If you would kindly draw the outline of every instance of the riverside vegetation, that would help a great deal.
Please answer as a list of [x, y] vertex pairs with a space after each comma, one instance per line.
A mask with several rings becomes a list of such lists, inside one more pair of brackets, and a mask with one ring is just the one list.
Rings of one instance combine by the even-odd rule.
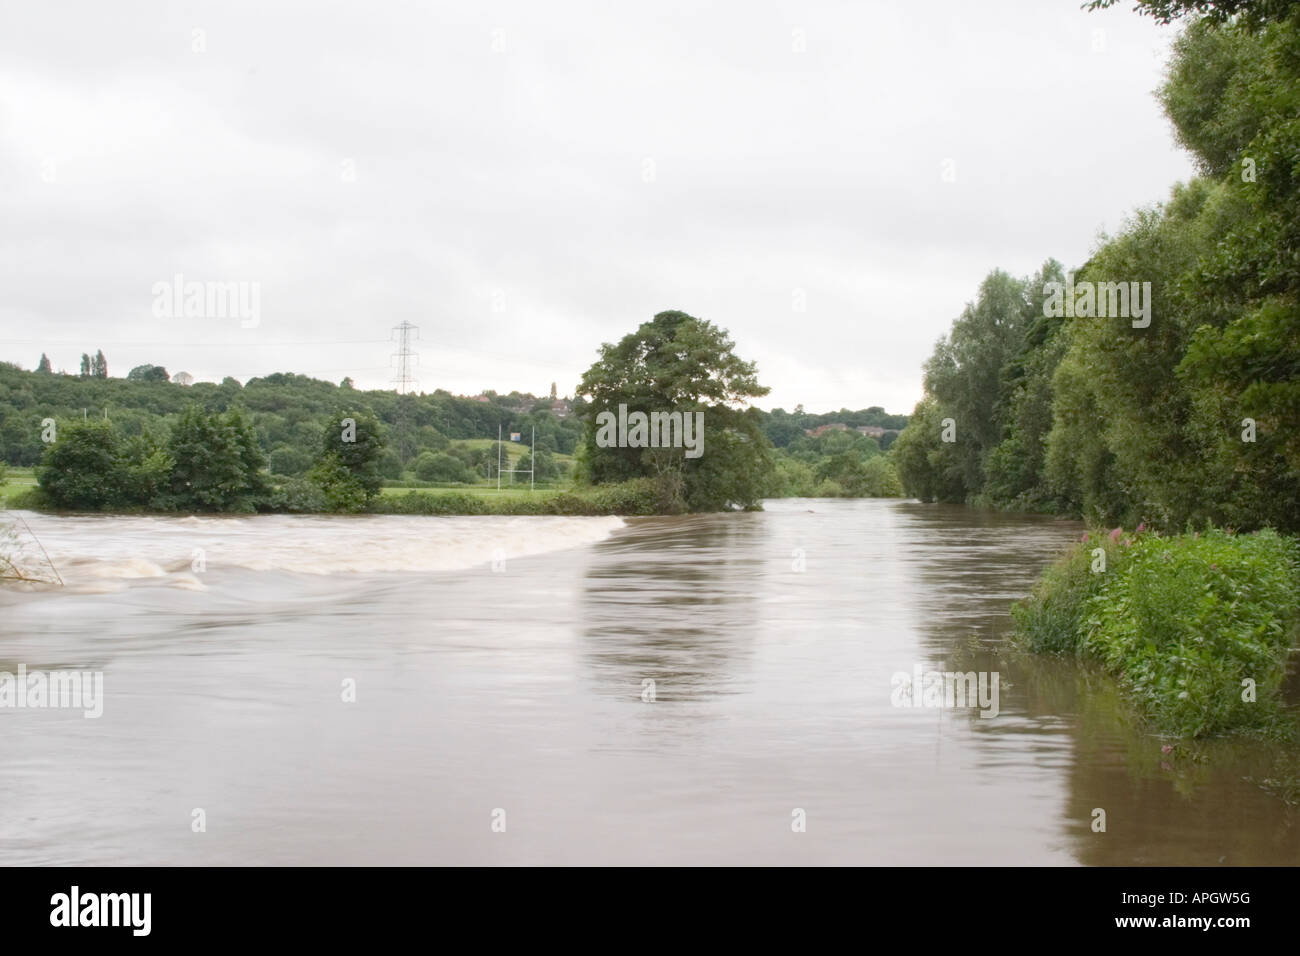
[[[884, 449], [907, 420], [878, 408], [816, 415], [754, 409], [747, 400], [766, 394], [752, 364], [739, 359], [726, 332], [706, 321], [675, 311], [661, 313], [615, 344], [605, 344], [572, 403], [517, 393], [464, 398], [441, 391], [421, 396], [368, 391], [285, 373], [239, 382], [176, 384], [160, 366], [138, 366], [124, 379], [111, 379], [103, 352], [85, 359], [80, 376], [55, 373], [45, 355], [34, 372], [0, 363], [0, 457], [16, 466], [34, 468], [39, 484], [10, 493], [8, 506], [73, 510], [235, 512], [369, 512], [416, 514], [657, 514], [758, 507], [763, 496], [899, 496], [903, 490]], [[680, 449], [597, 448], [593, 438], [596, 414], [622, 403], [633, 409], [703, 412], [707, 453], [689, 460]], [[536, 492], [517, 492], [510, 477], [532, 470]], [[501, 427], [537, 447], [486, 438]], [[879, 440], [848, 429], [855, 425], [888, 429]], [[498, 457], [503, 463], [503, 493], [496, 494]], [[842, 428], [816, 435], [804, 433], [834, 422]]]
[[1061, 264], [1051, 259], [1030, 279], [992, 272], [925, 365], [925, 395], [891, 451], [905, 490], [918, 498], [1081, 517], [1096, 527], [1015, 611], [1021, 642], [1036, 651], [1073, 654], [1114, 674], [1139, 711], [1160, 731], [1191, 737], [1227, 732], [1294, 733], [1283, 691], [1287, 661], [1300, 627], [1296, 538], [1300, 528], [1300, 101], [1300, 8], [1293, 4], [1139, 0], [1138, 8], [1164, 22], [1185, 20], [1158, 96], [1181, 144], [1191, 152], [1201, 175], [1175, 187], [1168, 201], [1137, 211], [1118, 235], [1104, 238], [1073, 277], [1080, 282], [1150, 282], [1149, 327], [1123, 316], [1071, 318], [1044, 306], [1048, 284], [1069, 281]]

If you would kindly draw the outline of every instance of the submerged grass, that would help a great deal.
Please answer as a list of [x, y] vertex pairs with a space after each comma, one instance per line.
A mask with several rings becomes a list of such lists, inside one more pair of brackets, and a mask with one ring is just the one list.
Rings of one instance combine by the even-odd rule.
[[1281, 691], [1289, 653], [1300, 630], [1300, 550], [1295, 539], [1268, 530], [1242, 535], [1210, 528], [1205, 532], [1168, 536], [1147, 532], [1090, 534], [1047, 573], [1032, 594], [1013, 608], [1017, 640], [1031, 651], [1075, 655], [1113, 674], [1136, 709], [1162, 732], [1182, 737], [1199, 737], [1234, 732], [1295, 736], [1295, 715], [1287, 712]]

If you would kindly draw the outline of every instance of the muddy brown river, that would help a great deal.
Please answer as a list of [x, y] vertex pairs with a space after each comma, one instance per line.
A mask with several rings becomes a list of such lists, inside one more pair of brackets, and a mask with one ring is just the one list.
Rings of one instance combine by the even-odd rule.
[[[367, 517], [146, 518], [25, 515], [67, 587], [0, 590], [0, 671], [102, 673], [101, 715], [72, 707], [0, 706], [0, 860], [8, 864], [1293, 864], [1300, 860], [1299, 821], [1270, 784], [1279, 756], [1265, 747], [1228, 743], [1168, 753], [1133, 721], [1107, 682], [1068, 663], [1021, 658], [1007, 647], [1008, 607], [1080, 530], [1073, 523], [898, 501], [779, 500], [757, 513], [644, 519]], [[899, 675], [997, 675], [996, 709], [913, 687]], [[1106, 832], [1094, 832], [1095, 810], [1105, 811]]]

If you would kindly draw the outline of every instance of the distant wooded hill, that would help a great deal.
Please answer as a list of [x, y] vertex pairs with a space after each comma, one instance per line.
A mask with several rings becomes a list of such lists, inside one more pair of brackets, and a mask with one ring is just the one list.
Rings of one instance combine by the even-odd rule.
[[[276, 373], [242, 383], [228, 376], [220, 384], [201, 382], [184, 385], [165, 379], [165, 373], [121, 378], [24, 370], [15, 364], [0, 362], [0, 460], [16, 466], [37, 465], [43, 452], [41, 420], [108, 416], [125, 436], [165, 431], [188, 403], [194, 403], [213, 413], [238, 406], [249, 412], [264, 452], [274, 458], [310, 457], [319, 446], [322, 427], [332, 414], [368, 411], [390, 429], [389, 453], [405, 463], [425, 451], [439, 451], [455, 440], [495, 438], [499, 429], [528, 436], [535, 427], [538, 451], [572, 455], [582, 435], [585, 404], [581, 398], [555, 400], [517, 391], [502, 395], [490, 391], [468, 398], [444, 391], [402, 396], [392, 391], [354, 389], [346, 378], [342, 385], [293, 373]], [[798, 406], [793, 413], [780, 409], [760, 413], [764, 433], [778, 449], [803, 445], [808, 430], [840, 422], [849, 427], [876, 426], [890, 431], [904, 428], [908, 417], [888, 414], [880, 407], [808, 415]]]

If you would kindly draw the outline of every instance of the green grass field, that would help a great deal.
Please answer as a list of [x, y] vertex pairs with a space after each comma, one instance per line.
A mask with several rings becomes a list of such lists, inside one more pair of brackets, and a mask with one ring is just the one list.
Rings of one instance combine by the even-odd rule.
[[[530, 450], [525, 435], [525, 442], [515, 443], [504, 439], [501, 444], [504, 454], [513, 462], [523, 457]], [[465, 447], [472, 450], [487, 449], [495, 453], [494, 447], [497, 443], [495, 439], [466, 439], [462, 440], [453, 440], [452, 445]], [[556, 456], [558, 460], [569, 456]]]
[[0, 483], [0, 501], [7, 499], [9, 495], [24, 488], [33, 487], [36, 483], [33, 469], [10, 466], [5, 466], [5, 480]]
[[[498, 495], [496, 478], [484, 478], [471, 484], [443, 483], [428, 485], [409, 480], [415, 476], [408, 470], [402, 483], [382, 488], [382, 494], [387, 496], [404, 494], [410, 490], [435, 492], [452, 491], [462, 491], [474, 494]], [[514, 443], [503, 439], [502, 444], [503, 467], [515, 467], [530, 450], [526, 443]], [[508, 474], [502, 474], [500, 495], [504, 496], [509, 492], [529, 495], [529, 477], [526, 473], [512, 476]], [[475, 450], [485, 450], [495, 455], [497, 441], [493, 439], [464, 439], [452, 441], [451, 445]], [[552, 480], [544, 485], [539, 484], [533, 494], [539, 494], [544, 490], [554, 494], [569, 489], [571, 482], [566, 478]], [[557, 453], [551, 456], [556, 463], [572, 463], [575, 456]]]

